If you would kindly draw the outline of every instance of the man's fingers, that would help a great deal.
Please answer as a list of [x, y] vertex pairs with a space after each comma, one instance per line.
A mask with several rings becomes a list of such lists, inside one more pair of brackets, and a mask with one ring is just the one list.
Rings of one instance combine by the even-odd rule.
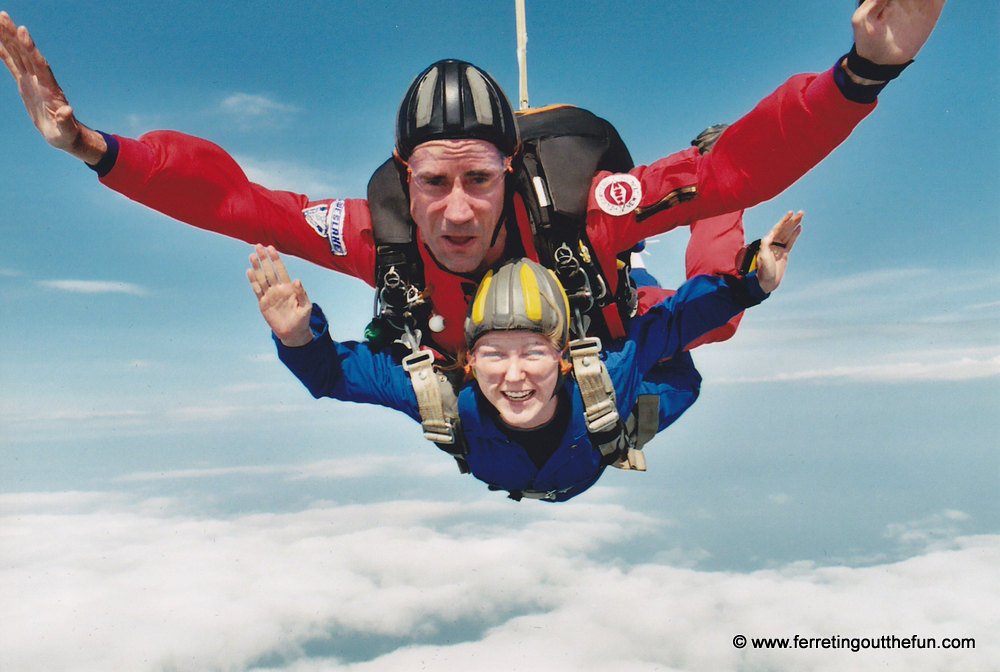
[[[36, 61], [41, 57], [31, 36], [27, 29], [23, 26], [17, 28], [15, 39], [15, 48], [12, 54], [19, 69], [22, 75], [37, 76], [37, 65]], [[44, 62], [44, 58], [40, 59]]]
[[18, 77], [17, 71], [12, 58], [4, 46], [0, 43], [0, 59], [15, 78], [16, 80]]
[[23, 52], [23, 47], [18, 35], [18, 30], [8, 17], [6, 22], [0, 30], [0, 40], [2, 40], [3, 51], [5, 55], [3, 59], [8, 68], [18, 81], [25, 71], [22, 54]]
[[40, 86], [60, 90], [50, 66], [48, 62], [41, 53], [27, 29], [21, 26], [18, 35], [24, 48], [22, 67], [25, 73], [35, 78]]

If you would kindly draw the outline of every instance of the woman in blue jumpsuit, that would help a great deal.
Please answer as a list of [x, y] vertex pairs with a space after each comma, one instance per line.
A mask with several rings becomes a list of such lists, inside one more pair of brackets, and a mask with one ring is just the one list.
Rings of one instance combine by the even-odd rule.
[[[577, 379], [567, 373], [563, 358], [568, 341], [569, 312], [565, 294], [553, 274], [534, 262], [522, 259], [508, 262], [484, 279], [470, 308], [465, 328], [470, 377], [458, 390], [458, 415], [468, 450], [465, 460], [473, 475], [494, 489], [508, 491], [516, 500], [523, 496], [561, 502], [582, 492], [596, 482], [609, 462], [589, 435]], [[614, 389], [614, 399], [620, 418], [628, 417], [643, 387], [643, 377], [655, 367], [662, 367], [660, 425], [669, 424], [695, 401], [701, 379], [683, 348], [701, 335], [721, 325], [746, 308], [761, 302], [781, 282], [791, 247], [801, 231], [801, 214], [788, 213], [761, 242], [755, 270], [744, 276], [697, 276], [642, 315], [629, 321], [627, 337], [604, 347], [604, 363]], [[275, 250], [258, 246], [247, 275], [277, 344], [279, 357], [314, 396], [376, 404], [399, 410], [420, 422], [417, 398], [407, 372], [388, 349], [375, 351], [365, 342], [337, 342], [332, 339], [322, 310], [310, 302], [299, 280], [292, 282]]]

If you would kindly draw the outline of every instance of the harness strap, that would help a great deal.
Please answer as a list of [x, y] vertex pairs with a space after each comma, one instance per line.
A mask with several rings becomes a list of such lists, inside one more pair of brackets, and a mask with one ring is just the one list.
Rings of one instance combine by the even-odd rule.
[[402, 361], [403, 367], [410, 377], [417, 399], [425, 438], [436, 443], [454, 444], [456, 437], [453, 425], [445, 415], [443, 398], [442, 398], [438, 376], [433, 369], [433, 354], [429, 351], [422, 351], [405, 356]]
[[469, 473], [470, 469], [465, 457], [468, 453], [468, 448], [460, 426], [457, 409], [457, 398], [450, 382], [433, 368], [433, 353], [425, 350], [412, 353], [403, 358], [402, 363], [404, 369], [409, 375], [417, 400], [421, 423], [425, 438], [433, 442], [441, 449], [454, 457], [461, 473]]
[[[619, 415], [616, 407], [614, 390], [610, 377], [604, 364], [600, 357], [601, 345], [600, 339], [592, 336], [571, 341], [569, 345], [569, 352], [576, 380], [583, 400], [588, 433], [597, 434], [614, 429], [619, 420]], [[601, 446], [602, 454], [609, 454]]]

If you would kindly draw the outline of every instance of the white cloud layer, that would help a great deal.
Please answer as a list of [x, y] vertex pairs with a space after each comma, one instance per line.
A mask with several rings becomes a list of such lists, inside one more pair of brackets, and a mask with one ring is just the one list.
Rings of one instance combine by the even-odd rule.
[[[1000, 665], [1000, 535], [935, 539], [934, 546], [898, 563], [856, 567], [801, 564], [748, 573], [699, 571], [657, 563], [633, 565], [615, 559], [615, 549], [665, 523], [610, 504], [551, 506], [488, 500], [469, 502], [404, 501], [360, 506], [327, 504], [292, 513], [217, 517], [193, 514], [180, 502], [78, 492], [0, 496], [0, 625], [4, 634], [0, 668], [8, 672], [48, 670], [282, 670], [286, 671], [539, 670], [571, 671], [734, 670], [829, 671], [998, 669]], [[871, 650], [767, 650], [733, 647], [734, 636], [748, 637], [933, 638], [975, 638], [975, 649], [954, 651], [917, 649]], [[951, 511], [886, 532], [913, 542], [921, 529], [945, 530], [964, 513]]]

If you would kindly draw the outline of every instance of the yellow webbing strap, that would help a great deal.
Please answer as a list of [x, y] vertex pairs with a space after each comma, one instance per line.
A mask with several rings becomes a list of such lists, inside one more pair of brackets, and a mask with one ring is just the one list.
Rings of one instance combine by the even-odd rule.
[[454, 428], [446, 414], [438, 375], [433, 368], [433, 353], [426, 350], [407, 355], [402, 361], [403, 368], [408, 373], [417, 398], [418, 406], [425, 438], [436, 443], [453, 444], [456, 440]]
[[601, 345], [600, 339], [593, 337], [572, 340], [569, 345], [569, 351], [575, 378], [583, 400], [588, 431], [594, 433], [610, 430], [620, 420], [616, 407], [614, 389], [605, 366], [600, 357]]

